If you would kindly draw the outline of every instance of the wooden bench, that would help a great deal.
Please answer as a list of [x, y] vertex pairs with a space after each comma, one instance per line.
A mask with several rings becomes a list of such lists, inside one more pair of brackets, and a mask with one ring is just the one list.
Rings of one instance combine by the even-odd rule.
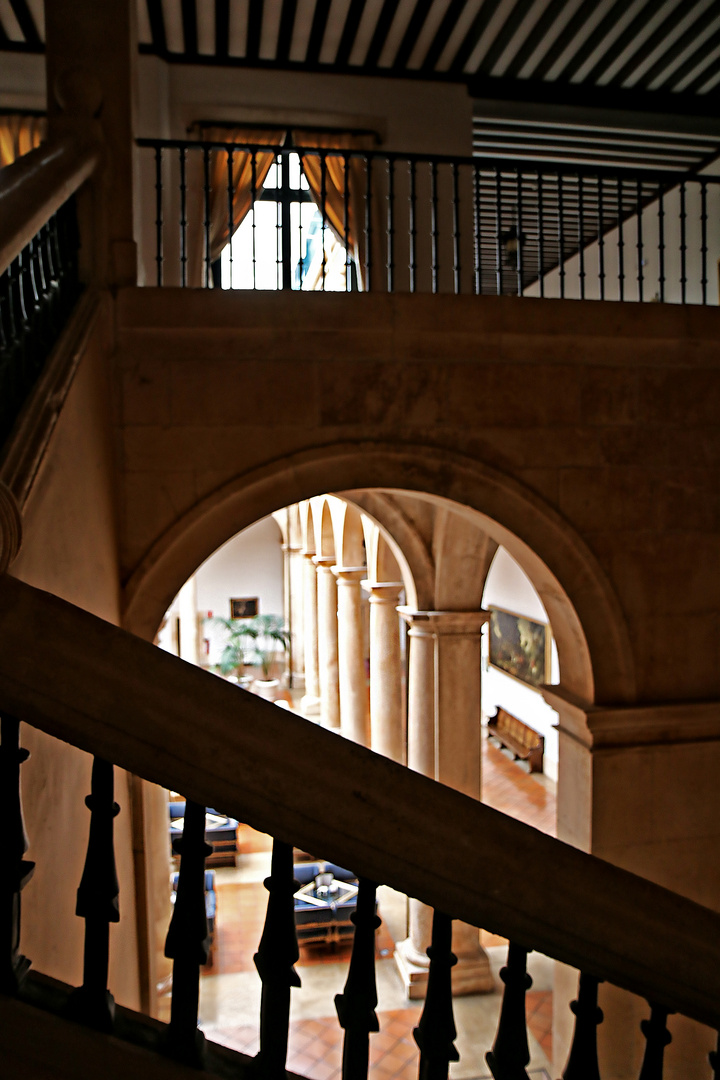
[[492, 736], [498, 739], [500, 743], [512, 752], [515, 760], [521, 759], [529, 761], [530, 771], [543, 773], [544, 738], [528, 725], [501, 707], [496, 707], [495, 715], [489, 718], [487, 730], [488, 738]]

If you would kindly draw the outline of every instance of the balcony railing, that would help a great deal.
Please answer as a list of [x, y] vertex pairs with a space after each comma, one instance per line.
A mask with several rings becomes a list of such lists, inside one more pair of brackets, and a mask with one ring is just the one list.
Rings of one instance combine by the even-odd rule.
[[[720, 176], [541, 165], [484, 159], [224, 142], [140, 139], [143, 192], [155, 194], [142, 205], [146, 284], [224, 287], [269, 288], [484, 294], [711, 304], [718, 304]], [[317, 206], [313, 253], [308, 254], [311, 231], [301, 213], [283, 220], [275, 173], [262, 185], [269, 153], [277, 170], [294, 176], [297, 199], [307, 201], [309, 187], [298, 166], [314, 162], [315, 186], [311, 194]], [[245, 177], [245, 208], [239, 219], [239, 173]], [[275, 219], [266, 224], [268, 199], [278, 207]], [[238, 241], [241, 228], [247, 233], [243, 255]], [[315, 272], [308, 274], [308, 263], [315, 259]]]

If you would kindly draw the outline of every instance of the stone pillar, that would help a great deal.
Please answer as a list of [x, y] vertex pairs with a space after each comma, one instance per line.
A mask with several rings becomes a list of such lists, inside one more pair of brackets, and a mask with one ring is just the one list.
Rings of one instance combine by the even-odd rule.
[[305, 685], [304, 591], [305, 560], [299, 548], [287, 546], [286, 551], [288, 562], [289, 621], [291, 636], [290, 679], [290, 686], [294, 689], [303, 689]]
[[373, 750], [403, 764], [406, 759], [406, 745], [403, 718], [401, 658], [397, 603], [403, 586], [401, 582], [397, 583], [364, 581], [362, 585], [370, 594], [370, 712], [371, 746]]
[[[480, 798], [480, 631], [489, 616], [483, 612], [415, 612], [399, 609], [409, 626], [408, 719], [408, 766], [475, 798]], [[429, 961], [426, 950], [430, 942], [432, 911], [412, 898], [409, 903], [409, 938], [397, 946], [395, 956], [397, 965], [411, 999], [425, 997]], [[456, 921], [453, 925], [453, 948], [459, 961], [452, 971], [453, 995], [492, 991], [494, 987], [488, 956], [479, 944], [479, 929]]]
[[334, 567], [333, 572], [337, 578], [338, 598], [338, 653], [341, 729], [343, 735], [363, 745], [369, 745], [368, 695], [363, 642], [363, 629], [361, 607], [362, 593], [360, 584], [366, 573], [366, 568]]
[[317, 715], [320, 709], [318, 670], [317, 604], [317, 576], [314, 561], [314, 552], [302, 552], [304, 579], [304, 625], [305, 693], [301, 703], [301, 711], [307, 715]]
[[333, 570], [335, 560], [334, 556], [325, 557], [317, 556], [314, 560], [317, 570], [317, 602], [318, 658], [320, 697], [320, 713], [322, 725], [328, 728], [339, 729], [341, 725], [340, 716], [339, 673], [338, 664], [338, 593], [336, 580]]

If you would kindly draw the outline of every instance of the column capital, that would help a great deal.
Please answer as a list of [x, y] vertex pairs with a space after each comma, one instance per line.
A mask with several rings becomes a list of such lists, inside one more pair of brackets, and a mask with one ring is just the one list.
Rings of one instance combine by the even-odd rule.
[[345, 567], [337, 565], [332, 568], [332, 572], [336, 577], [339, 584], [349, 584], [357, 582], [360, 583], [365, 577], [367, 573], [367, 567]]
[[302, 551], [302, 549], [297, 546], [295, 546], [288, 544], [282, 544], [281, 546], [283, 551], [292, 554], [294, 554]]
[[365, 591], [370, 593], [369, 602], [392, 605], [396, 605], [401, 591], [404, 587], [404, 582], [399, 582], [371, 581], [367, 579], [361, 581], [361, 586]]
[[303, 548], [299, 548], [299, 554], [309, 561], [313, 561], [316, 556], [316, 552]]
[[408, 624], [411, 630], [435, 635], [476, 636], [480, 634], [482, 627], [490, 620], [490, 612], [485, 610], [467, 611], [417, 611], [401, 605], [397, 610], [401, 616]]
[[327, 556], [315, 555], [312, 560], [318, 569], [323, 569], [330, 570], [335, 566], [336, 562], [335, 556]]

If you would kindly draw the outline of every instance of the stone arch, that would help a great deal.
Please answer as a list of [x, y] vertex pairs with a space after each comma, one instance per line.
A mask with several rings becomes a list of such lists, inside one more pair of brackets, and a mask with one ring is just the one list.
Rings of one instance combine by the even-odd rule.
[[575, 530], [534, 492], [499, 471], [467, 457], [437, 448], [367, 442], [317, 447], [265, 465], [235, 479], [201, 500], [155, 542], [126, 584], [124, 626], [141, 636], [151, 639], [177, 588], [213, 550], [235, 533], [274, 510], [331, 490], [378, 489], [385, 492], [408, 491], [418, 497], [450, 503], [453, 511], [477, 517], [487, 534], [506, 547], [534, 583], [551, 621], [558, 649], [564, 690], [586, 704], [632, 702], [636, 694], [629, 635], [615, 593], [593, 554]]

